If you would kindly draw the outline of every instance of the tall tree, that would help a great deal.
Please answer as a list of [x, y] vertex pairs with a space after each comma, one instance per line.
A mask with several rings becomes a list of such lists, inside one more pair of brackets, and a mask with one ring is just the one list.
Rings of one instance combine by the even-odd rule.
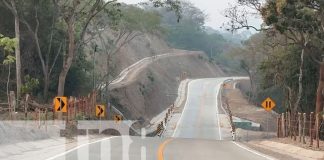
[[[116, 0], [104, 1], [106, 0], [89, 0], [85, 1], [75, 0], [67, 0], [69, 1], [61, 0], [53, 0], [54, 4], [58, 7], [58, 12], [62, 18], [66, 28], [65, 28], [67, 35], [68, 46], [66, 54], [63, 59], [63, 66], [59, 78], [58, 91], [58, 95], [64, 95], [64, 90], [65, 80], [72, 63], [75, 56], [78, 51], [82, 51], [82, 47], [84, 46], [84, 38], [90, 23], [93, 19], [95, 17], [101, 12], [109, 6], [114, 6], [112, 5], [118, 4]], [[181, 3], [177, 0], [150, 0], [154, 5], [156, 7], [167, 7], [172, 10], [173, 10], [180, 15], [180, 8], [178, 4]]]
[[116, 2], [116, 0], [106, 1], [102, 0], [90, 1], [92, 0], [87, 1], [83, 1], [75, 0], [66, 1], [60, 0], [53, 0], [54, 3], [58, 10], [58, 12], [62, 18], [62, 19], [66, 26], [65, 30], [67, 34], [67, 50], [66, 54], [63, 59], [63, 66], [59, 76], [58, 91], [57, 95], [61, 96], [64, 95], [64, 90], [66, 77], [71, 66], [74, 58], [77, 51], [81, 50], [84, 43], [84, 38], [88, 27], [92, 19], [100, 12], [105, 9], [108, 5]]
[[20, 45], [20, 21], [17, 9], [17, 4], [16, 0], [12, 0], [8, 1], [6, 0], [2, 0], [2, 1], [5, 5], [12, 13], [14, 15], [15, 27], [15, 33], [16, 43], [15, 50], [16, 68], [16, 78], [17, 94], [17, 98], [19, 99], [21, 91], [22, 82], [21, 77], [21, 62]]
[[8, 73], [6, 89], [7, 96], [8, 102], [9, 105], [10, 103], [9, 86], [10, 81], [11, 69], [11, 64], [15, 62], [15, 57], [10, 55], [11, 51], [12, 53], [16, 45], [17, 40], [15, 39], [11, 39], [7, 37], [4, 37], [1, 33], [0, 35], [0, 47], [2, 47], [6, 53], [8, 54], [4, 56], [6, 57], [5, 60], [4, 59], [3, 64], [8, 65]]
[[[25, 5], [25, 7], [28, 12], [21, 15], [21, 21], [25, 25], [33, 40], [35, 44], [36, 48], [37, 55], [41, 63], [41, 67], [43, 75], [43, 83], [44, 81], [43, 90], [43, 94], [44, 100], [47, 100], [49, 87], [51, 80], [51, 76], [57, 60], [59, 55], [62, 50], [63, 43], [62, 42], [57, 45], [53, 39], [56, 37], [55, 33], [57, 29], [55, 27], [55, 23], [57, 19], [57, 15], [53, 5], [50, 1], [35, 1], [29, 5]], [[42, 33], [50, 36], [41, 36], [39, 32], [44, 32]], [[44, 41], [49, 44], [41, 44], [41, 41]], [[56, 52], [54, 56], [50, 56], [52, 52]], [[54, 49], [57, 48], [57, 50]], [[58, 37], [61, 38], [63, 37]]]
[[260, 29], [259, 29], [248, 24], [248, 20], [249, 13], [244, 10], [239, 10], [237, 6], [227, 10], [227, 17], [231, 19], [229, 25], [232, 31], [243, 28], [253, 28], [257, 30], [268, 30], [273, 29], [286, 36], [292, 44], [298, 45], [301, 49], [300, 56], [299, 77], [298, 82], [299, 84], [297, 98], [292, 111], [297, 111], [300, 107], [300, 102], [302, 97], [303, 91], [302, 83], [304, 66], [304, 59], [306, 50], [314, 37], [318, 32], [319, 27], [318, 16], [317, 18], [318, 12], [317, 14], [313, 8], [307, 7], [306, 2], [308, 2], [314, 7], [321, 3], [314, 1], [305, 1], [299, 0], [295, 1], [285, 0], [271, 1], [267, 1], [263, 4], [261, 0], [241, 0], [237, 2], [242, 6], [247, 6], [254, 9], [254, 14], [258, 14], [262, 16], [264, 23]]
[[120, 7], [120, 10], [109, 9], [108, 16], [111, 15], [117, 16], [117, 21], [113, 21], [110, 19], [106, 19], [107, 15], [103, 14], [94, 19], [94, 23], [92, 25], [95, 29], [97, 33], [97, 38], [93, 41], [100, 40], [100, 44], [99, 46], [103, 52], [107, 55], [107, 59], [106, 74], [104, 75], [106, 91], [108, 91], [108, 87], [111, 82], [109, 77], [110, 73], [109, 73], [111, 57], [119, 52], [121, 48], [137, 38], [142, 36], [146, 33], [147, 34], [158, 34], [162, 32], [162, 28], [160, 24], [160, 16], [155, 12], [151, 11], [147, 11], [143, 9], [133, 6], [124, 6], [124, 5]]

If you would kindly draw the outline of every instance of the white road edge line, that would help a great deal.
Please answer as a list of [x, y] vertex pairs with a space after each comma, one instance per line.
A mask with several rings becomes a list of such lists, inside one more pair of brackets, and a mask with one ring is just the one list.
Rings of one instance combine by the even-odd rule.
[[78, 149], [82, 147], [96, 143], [107, 140], [114, 138], [118, 137], [117, 136], [114, 136], [110, 137], [103, 139], [88, 143], [83, 144], [71, 149], [67, 151], [54, 156], [46, 159], [47, 160], [53, 160], [57, 158], [67, 154]]
[[219, 112], [218, 101], [218, 97], [221, 85], [220, 83], [216, 89], [216, 99], [215, 97], [216, 101], [216, 108], [217, 114], [216, 112], [218, 124], [219, 133], [219, 137], [221, 137], [218, 139], [222, 140], [221, 130], [220, 125]]
[[233, 143], [239, 147], [248, 151], [262, 157], [267, 159], [270, 160], [277, 160], [277, 159], [267, 155], [261, 153], [249, 148], [239, 144], [233, 141], [231, 142]]
[[173, 133], [172, 137], [175, 137], [176, 131], [178, 130], [181, 119], [182, 121], [183, 115], [184, 113], [187, 107], [186, 108], [187, 104], [190, 90], [189, 89], [189, 88], [193, 81], [194, 82], [198, 80], [193, 80], [189, 82], [186, 89], [187, 90], [186, 97], [186, 101], [182, 112], [180, 116], [180, 118], [177, 123], [176, 127]]

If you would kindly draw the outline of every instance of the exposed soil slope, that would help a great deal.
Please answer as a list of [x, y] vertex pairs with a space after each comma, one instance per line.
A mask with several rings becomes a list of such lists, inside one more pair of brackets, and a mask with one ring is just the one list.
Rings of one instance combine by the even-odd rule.
[[148, 121], [171, 105], [177, 96], [177, 89], [182, 75], [186, 75], [186, 78], [205, 78], [222, 76], [223, 72], [216, 66], [208, 62], [203, 52], [198, 52], [179, 50], [169, 50], [170, 56], [157, 59], [147, 64], [142, 68], [136, 71], [136, 74], [128, 74], [130, 79], [121, 84], [112, 86], [110, 94], [113, 104], [123, 112], [128, 119], [137, 119]]

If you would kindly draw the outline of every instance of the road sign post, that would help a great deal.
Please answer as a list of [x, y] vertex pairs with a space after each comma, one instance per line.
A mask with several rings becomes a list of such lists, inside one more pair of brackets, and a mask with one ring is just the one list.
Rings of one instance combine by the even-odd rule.
[[269, 97], [265, 99], [261, 104], [261, 105], [265, 110], [269, 112], [268, 115], [266, 123], [267, 133], [267, 138], [269, 138], [269, 120], [271, 116], [271, 112], [269, 111], [273, 111], [272, 110], [276, 105], [275, 101], [274, 101]]

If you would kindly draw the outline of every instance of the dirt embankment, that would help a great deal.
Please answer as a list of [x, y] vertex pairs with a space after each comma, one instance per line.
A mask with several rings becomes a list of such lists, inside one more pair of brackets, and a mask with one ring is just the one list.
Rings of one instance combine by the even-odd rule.
[[[110, 94], [113, 103], [125, 113], [126, 117], [133, 119], [140, 119], [148, 121], [155, 116], [164, 110], [170, 105], [172, 104], [177, 96], [177, 89], [180, 82], [180, 75], [186, 72], [187, 78], [205, 78], [222, 76], [223, 74], [218, 68], [207, 61], [205, 57], [200, 54], [187, 54], [189, 55], [178, 56], [174, 56], [155, 61], [142, 71], [131, 84], [126, 85], [123, 87], [113, 89]], [[181, 52], [190, 52], [188, 51], [178, 51]]]
[[[272, 122], [276, 122], [277, 114], [273, 112], [269, 112], [264, 109], [259, 105], [261, 104], [255, 104], [257, 105], [252, 104], [248, 101], [248, 97], [245, 96], [242, 92], [249, 90], [250, 85], [248, 80], [241, 80], [237, 82], [233, 82], [233, 86], [231, 86], [226, 89], [225, 90], [224, 95], [228, 101], [231, 110], [233, 115], [237, 117], [252, 121], [260, 124], [261, 126], [261, 131], [264, 131], [275, 132], [277, 128], [276, 123]], [[235, 88], [234, 86], [235, 83]]]
[[[144, 58], [162, 54], [180, 52], [184, 53], [183, 55], [162, 57], [164, 58], [155, 60], [142, 69], [140, 71], [129, 83], [120, 85], [117, 87], [113, 87], [109, 94], [111, 102], [117, 108], [129, 119], [151, 121], [149, 120], [160, 113], [173, 103], [177, 95], [177, 89], [180, 82], [181, 75], [186, 75], [186, 78], [208, 78], [212, 77], [223, 76], [224, 74], [219, 67], [209, 62], [203, 53], [194, 53], [190, 51], [178, 50], [169, 48], [165, 41], [155, 36], [149, 35], [144, 36], [136, 39], [121, 49], [121, 52], [112, 57], [113, 65], [112, 69], [116, 76], [124, 69], [129, 66]], [[106, 64], [102, 56], [100, 64], [103, 68]]]
[[[147, 34], [143, 34], [145, 35], [137, 37], [125, 45], [120, 49], [118, 53], [111, 55], [109, 63], [109, 73], [113, 75], [113, 76], [117, 76], [122, 70], [142, 59], [146, 57], [162, 54], [169, 51], [171, 49], [166, 42], [161, 38], [155, 35]], [[103, 75], [107, 73], [107, 55], [104, 53], [95, 55], [96, 67], [96, 71]], [[99, 48], [106, 48], [110, 46], [103, 47], [101, 42], [98, 37], [95, 41]], [[107, 31], [102, 35], [110, 35], [109, 31]], [[92, 58], [90, 54], [89, 58]]]

